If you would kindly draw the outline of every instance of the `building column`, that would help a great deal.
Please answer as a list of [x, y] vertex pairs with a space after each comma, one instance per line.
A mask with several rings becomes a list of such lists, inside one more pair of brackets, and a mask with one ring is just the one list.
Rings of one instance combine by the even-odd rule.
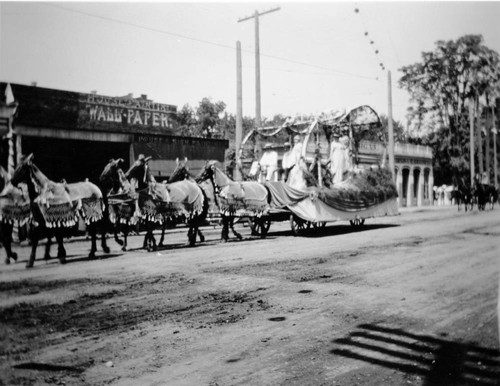
[[429, 194], [430, 205], [434, 205], [434, 187], [433, 170], [431, 166], [429, 173], [429, 180], [428, 184]]
[[420, 168], [418, 184], [417, 195], [417, 206], [420, 207], [423, 205], [424, 182], [424, 177], [425, 179], [424, 173], [422, 168]]
[[413, 195], [414, 197], [413, 191], [414, 181], [413, 168], [411, 168], [410, 167], [408, 176], [407, 193], [407, 207], [412, 207], [413, 205]]
[[402, 203], [403, 203], [402, 199], [403, 195], [402, 188], [403, 185], [402, 170], [401, 168], [398, 168], [396, 174], [396, 181], [395, 181], [398, 197], [397, 196], [398, 207], [402, 207]]

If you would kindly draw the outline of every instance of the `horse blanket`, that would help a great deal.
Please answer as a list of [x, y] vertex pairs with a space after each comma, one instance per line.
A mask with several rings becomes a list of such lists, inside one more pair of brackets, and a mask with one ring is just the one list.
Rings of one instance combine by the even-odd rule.
[[167, 184], [166, 186], [170, 196], [170, 201], [167, 210], [167, 215], [172, 218], [184, 216], [189, 219], [200, 215], [203, 211], [204, 198], [203, 193], [195, 181], [183, 180]]
[[102, 193], [96, 185], [87, 181], [82, 182], [72, 183], [66, 185], [70, 198], [73, 204], [76, 204], [82, 217], [87, 225], [99, 221], [103, 218], [104, 206]]
[[79, 202], [72, 200], [65, 183], [56, 183], [51, 181], [45, 184], [41, 189], [41, 191], [34, 201], [40, 218], [34, 217], [35, 221], [42, 220], [47, 228], [71, 227], [78, 223], [78, 210]]
[[21, 226], [28, 222], [31, 218], [30, 202], [25, 186], [21, 189], [15, 187], [11, 184], [7, 184], [0, 194], [0, 222], [4, 222], [12, 224], [17, 223]]
[[171, 208], [170, 195], [165, 184], [155, 182], [151, 182], [146, 190], [140, 191], [138, 193], [138, 202], [139, 212], [138, 217], [150, 222], [161, 224], [170, 216]]
[[268, 201], [268, 191], [263, 184], [251, 181], [247, 181], [243, 182], [232, 182], [222, 188], [219, 194], [219, 208], [222, 214], [226, 215], [245, 216], [260, 216], [270, 209]]

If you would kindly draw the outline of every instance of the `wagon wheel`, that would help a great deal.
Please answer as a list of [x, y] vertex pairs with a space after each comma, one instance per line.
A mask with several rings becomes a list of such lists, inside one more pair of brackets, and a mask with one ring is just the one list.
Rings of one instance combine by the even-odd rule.
[[260, 236], [261, 238], [265, 238], [267, 234], [270, 227], [271, 221], [268, 219], [260, 218], [249, 218], [248, 222], [252, 232], [252, 235]]
[[298, 236], [302, 234], [308, 229], [309, 229], [311, 223], [300, 218], [292, 214], [291, 216], [290, 214], [290, 223], [292, 232], [294, 236]]
[[360, 218], [356, 217], [355, 219], [351, 220], [350, 221], [351, 226], [355, 227], [359, 227], [363, 225], [365, 221], [365, 219]]

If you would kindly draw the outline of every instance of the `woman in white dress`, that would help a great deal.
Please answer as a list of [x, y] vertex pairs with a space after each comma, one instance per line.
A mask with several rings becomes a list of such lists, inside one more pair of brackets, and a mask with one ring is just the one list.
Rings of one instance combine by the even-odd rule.
[[343, 179], [343, 173], [347, 170], [346, 153], [346, 148], [339, 140], [339, 135], [334, 133], [333, 135], [333, 139], [331, 143], [330, 156], [330, 172], [332, 176], [332, 180], [333, 184], [340, 183]]

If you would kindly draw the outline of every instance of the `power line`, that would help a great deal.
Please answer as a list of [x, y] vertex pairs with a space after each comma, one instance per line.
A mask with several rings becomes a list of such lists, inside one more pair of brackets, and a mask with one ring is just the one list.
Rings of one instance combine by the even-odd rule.
[[[40, 4], [70, 12], [115, 23], [162, 34], [184, 39], [204, 44], [206, 44], [234, 51], [236, 49], [232, 46], [203, 39], [196, 38], [173, 32], [163, 30], [117, 19], [105, 16], [97, 15], [87, 12], [65, 7], [54, 3], [40, 3]], [[321, 66], [271, 55], [261, 53], [261, 56], [277, 60], [309, 67], [320, 69], [347, 76], [355, 77], [361, 79], [377, 80], [376, 78], [368, 76], [338, 70], [328, 67]], [[255, 51], [241, 49], [244, 52], [255, 54]]]

